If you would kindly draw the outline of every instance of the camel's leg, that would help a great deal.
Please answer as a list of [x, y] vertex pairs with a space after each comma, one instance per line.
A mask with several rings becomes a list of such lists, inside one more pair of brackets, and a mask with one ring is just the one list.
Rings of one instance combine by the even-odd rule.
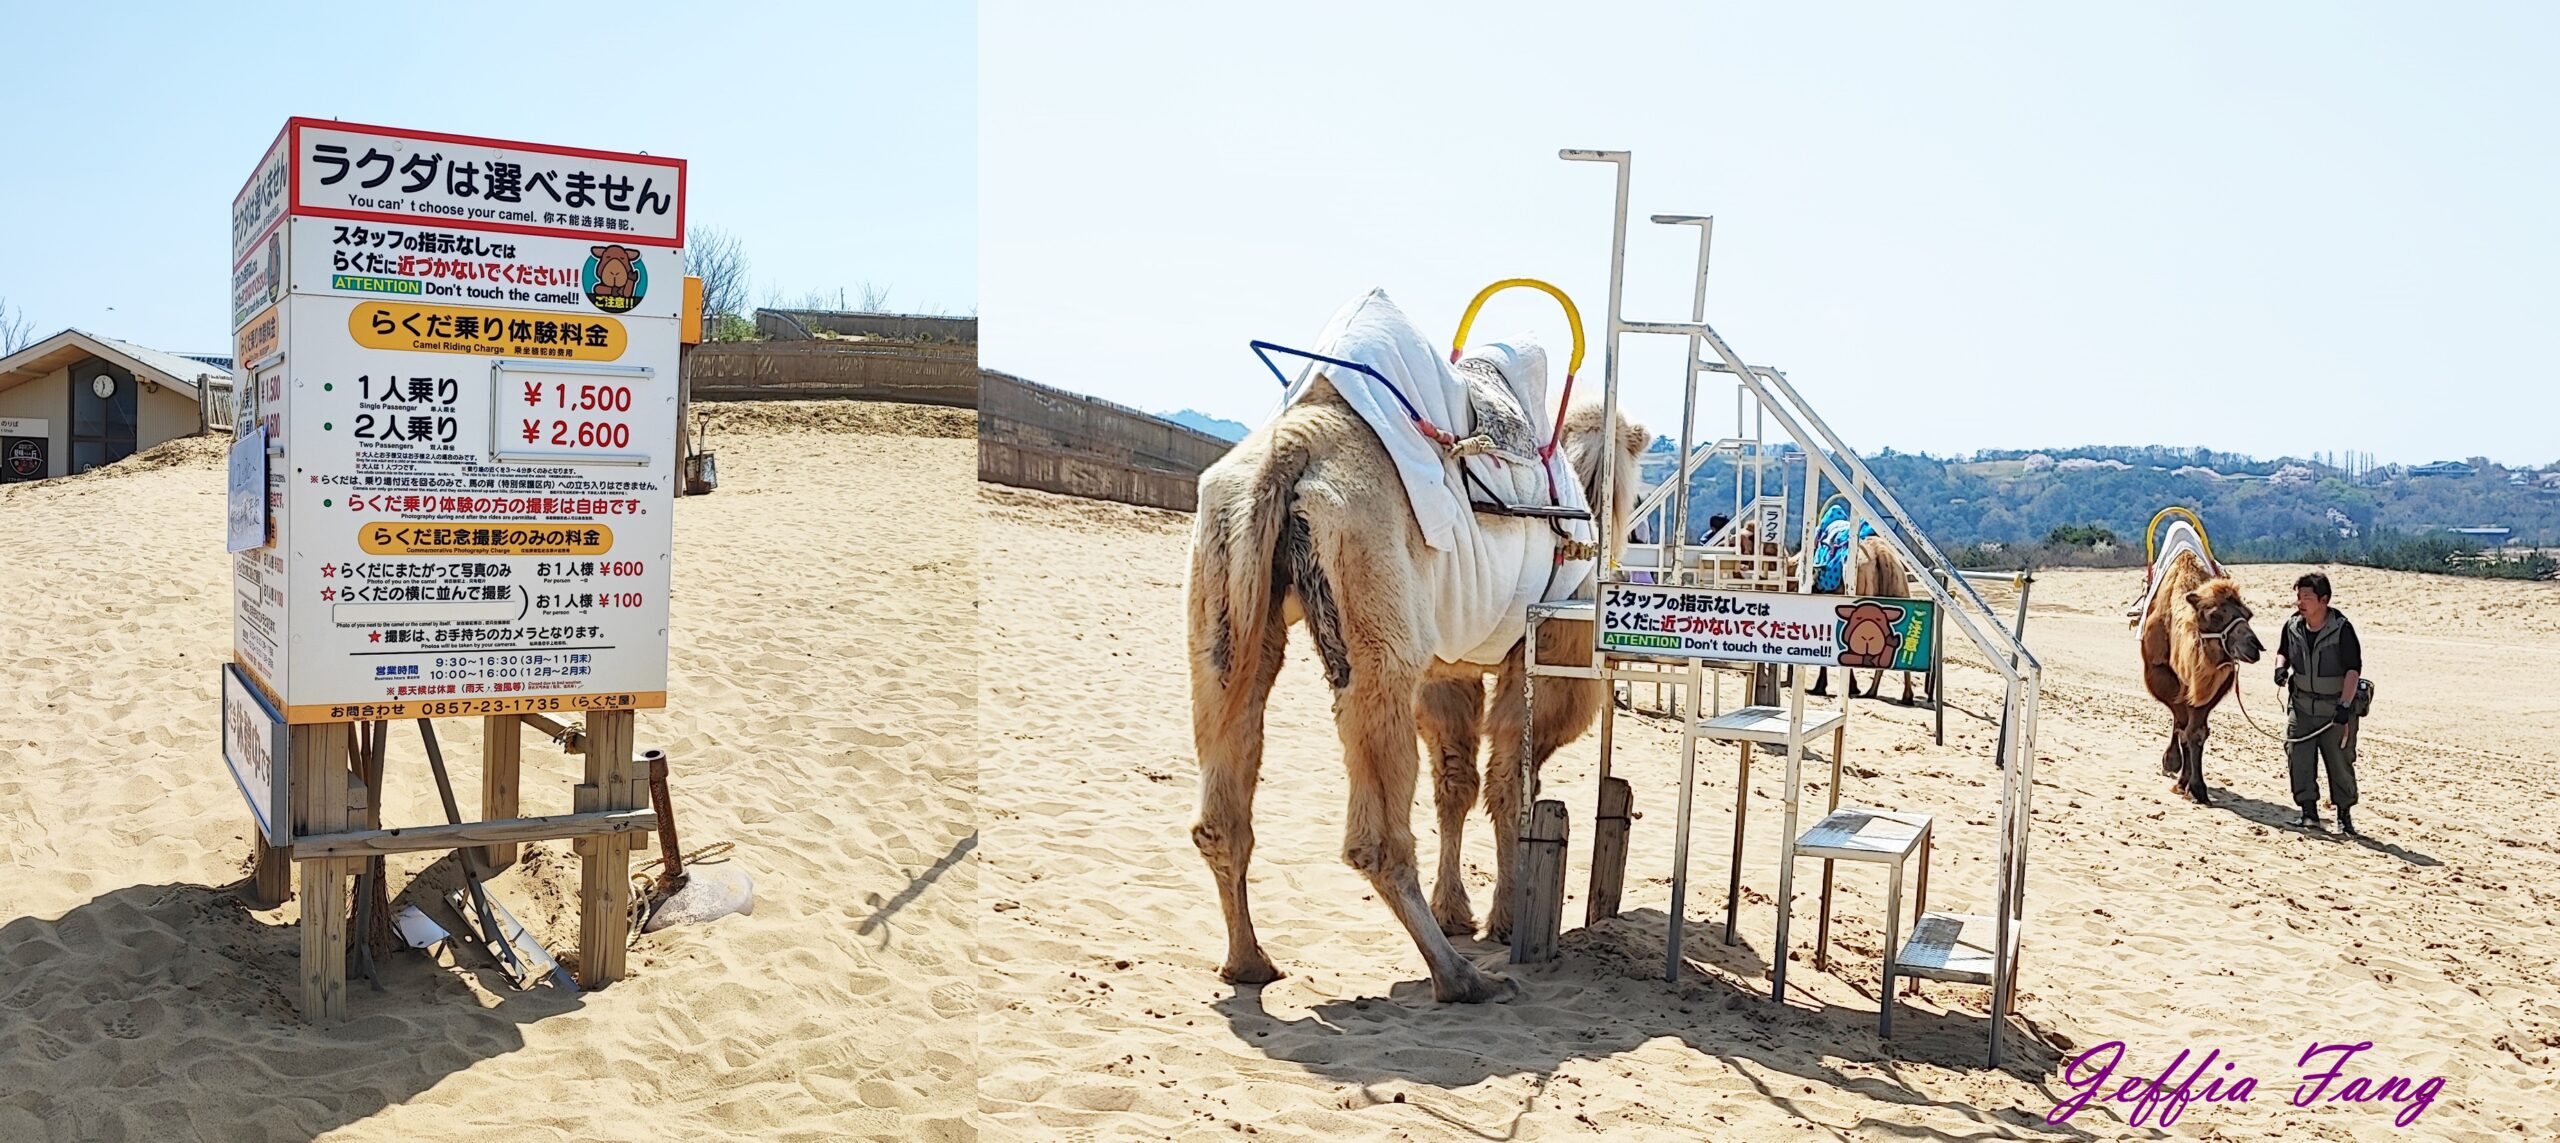
[[[1908, 707], [1914, 705], [1914, 697], [1911, 671], [1900, 672], [1902, 681], [1902, 696], [1899, 704]], [[1877, 684], [1880, 686], [1880, 676]]]
[[2210, 735], [2209, 720], [2210, 708], [2196, 708], [2192, 714], [2192, 725], [2186, 737], [2187, 744], [2184, 785], [2186, 793], [2199, 805], [2210, 805], [2211, 799], [2203, 771], [2203, 758], [2206, 743]]
[[1480, 1002], [1504, 997], [1509, 991], [1457, 954], [1432, 915], [1420, 887], [1410, 822], [1418, 765], [1413, 708], [1419, 671], [1415, 665], [1398, 666], [1377, 651], [1378, 641], [1353, 637], [1352, 687], [1336, 693], [1336, 726], [1345, 748], [1350, 790], [1343, 857], [1346, 863], [1362, 873], [1407, 930], [1428, 964], [1436, 999], [1446, 1002]]
[[1819, 670], [1815, 683], [1809, 688], [1808, 693], [1817, 696], [1828, 697], [1828, 669], [1826, 665]]
[[2186, 707], [2181, 704], [2171, 703], [2168, 708], [2172, 721], [2171, 732], [2161, 760], [2162, 773], [2177, 779], [2178, 791], [2183, 792], [2185, 762], [2184, 750], [2187, 721]]
[[1431, 911], [1444, 934], [1473, 937], [1476, 924], [1463, 878], [1463, 834], [1466, 816], [1476, 803], [1479, 791], [1477, 756], [1484, 692], [1480, 673], [1463, 677], [1441, 676], [1425, 680], [1416, 707], [1420, 732], [1434, 767], [1434, 800], [1438, 830], [1437, 872], [1431, 898]]
[[1200, 807], [1191, 835], [1215, 879], [1227, 929], [1228, 951], [1220, 976], [1236, 984], [1260, 984], [1281, 976], [1259, 945], [1248, 906], [1247, 873], [1254, 842], [1252, 812], [1264, 742], [1265, 703], [1284, 659], [1288, 629], [1274, 609], [1259, 656], [1236, 665], [1234, 678], [1222, 686], [1205, 655], [1193, 656], [1195, 737], [1200, 763]]
[[[1486, 722], [1488, 744], [1484, 789], [1485, 808], [1493, 824], [1496, 843], [1496, 880], [1485, 932], [1487, 940], [1509, 942], [1519, 889], [1520, 813], [1525, 800], [1521, 785], [1523, 686], [1522, 659], [1516, 648], [1498, 673]], [[1542, 698], [1557, 689], [1543, 683], [1540, 688]], [[1534, 784], [1526, 796], [1534, 797]]]
[[1321, 647], [1329, 644], [1344, 666], [1334, 694], [1335, 722], [1344, 749], [1349, 789], [1343, 858], [1363, 874], [1407, 931], [1427, 962], [1436, 999], [1445, 1002], [1478, 1002], [1510, 998], [1512, 985], [1486, 975], [1457, 953], [1431, 913], [1420, 886], [1411, 821], [1418, 767], [1415, 708], [1429, 655], [1407, 586], [1419, 575], [1408, 552], [1380, 545], [1356, 523], [1340, 529], [1330, 513], [1310, 514], [1312, 555], [1325, 582], [1315, 589], [1330, 594], [1332, 608], [1309, 607], [1311, 625], [1322, 625], [1317, 613], [1330, 610], [1334, 630], [1314, 632]]

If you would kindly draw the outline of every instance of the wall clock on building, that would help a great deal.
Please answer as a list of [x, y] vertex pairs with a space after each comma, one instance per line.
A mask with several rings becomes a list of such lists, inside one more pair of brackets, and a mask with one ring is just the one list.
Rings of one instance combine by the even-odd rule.
[[93, 379], [92, 385], [93, 393], [101, 399], [111, 398], [116, 390], [116, 383], [114, 378], [109, 375], [101, 374]]

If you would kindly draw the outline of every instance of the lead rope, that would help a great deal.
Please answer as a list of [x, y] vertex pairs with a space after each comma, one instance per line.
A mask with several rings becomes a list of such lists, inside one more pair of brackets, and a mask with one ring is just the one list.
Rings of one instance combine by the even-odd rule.
[[2329, 730], [2330, 726], [2326, 725], [2308, 734], [2299, 737], [2287, 738], [2267, 730], [2255, 722], [2246, 707], [2236, 670], [2232, 687], [2233, 696], [2247, 723], [2266, 737], [2280, 741], [2283, 745], [2288, 746], [2313, 739]]
[[[2246, 706], [2241, 687], [2239, 673], [2235, 664], [2232, 685], [2232, 695], [2248, 724], [2264, 736], [2278, 741], [2286, 747], [2315, 738], [2327, 732], [2330, 726], [2325, 725], [2303, 736], [2289, 738], [2268, 730], [2256, 723]], [[2246, 619], [2236, 619], [2222, 631], [2205, 637], [2217, 641], [2224, 640], [2233, 628], [2245, 623]]]

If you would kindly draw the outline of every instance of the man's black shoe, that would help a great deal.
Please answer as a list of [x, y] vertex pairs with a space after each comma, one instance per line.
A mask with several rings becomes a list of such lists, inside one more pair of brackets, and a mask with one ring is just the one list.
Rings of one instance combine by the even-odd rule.
[[2339, 831], [2348, 836], [2361, 836], [2352, 823], [2349, 809], [2341, 806], [2338, 810]]
[[2298, 828], [2313, 830], [2322, 830], [2322, 822], [2315, 809], [2306, 808], [2294, 825]]

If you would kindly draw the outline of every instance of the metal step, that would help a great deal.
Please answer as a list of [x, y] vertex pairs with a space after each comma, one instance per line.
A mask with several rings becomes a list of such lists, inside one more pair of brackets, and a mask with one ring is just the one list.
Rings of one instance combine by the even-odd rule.
[[1911, 854], [1929, 833], [1933, 819], [1927, 814], [1858, 807], [1843, 807], [1827, 815], [1794, 840], [1793, 852], [1797, 856], [1840, 860], [1899, 861]]
[[[1960, 983], [1990, 986], [1996, 975], [1997, 917], [1932, 911], [1923, 915], [1895, 960], [1896, 974]], [[2024, 921], [2012, 919], [2009, 930], [2009, 953], [2013, 962]]]
[[[1775, 706], [1746, 706], [1697, 722], [1697, 735], [1703, 739], [1732, 742], [1751, 742], [1785, 744], [1790, 736], [1790, 718], [1786, 708]], [[1841, 710], [1813, 708], [1805, 711], [1801, 738], [1808, 743], [1821, 735], [1829, 734], [1846, 717]]]

